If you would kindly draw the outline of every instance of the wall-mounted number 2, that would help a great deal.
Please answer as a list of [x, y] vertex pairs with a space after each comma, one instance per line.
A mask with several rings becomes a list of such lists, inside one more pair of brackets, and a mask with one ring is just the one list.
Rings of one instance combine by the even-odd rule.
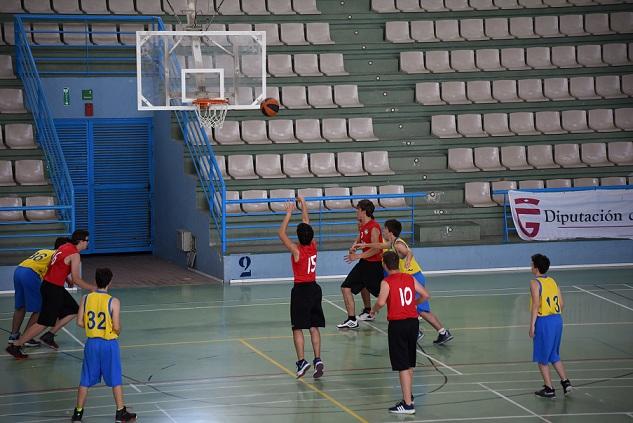
[[240, 275], [240, 277], [251, 277], [252, 273], [250, 269], [251, 262], [251, 258], [248, 256], [244, 256], [239, 259], [238, 263], [239, 265], [243, 270]]

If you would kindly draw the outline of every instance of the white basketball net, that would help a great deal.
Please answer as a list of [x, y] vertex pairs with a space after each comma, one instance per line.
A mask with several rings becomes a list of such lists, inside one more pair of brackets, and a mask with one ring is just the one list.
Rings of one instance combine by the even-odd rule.
[[216, 98], [214, 99], [198, 99], [193, 102], [197, 116], [202, 126], [206, 128], [220, 128], [222, 127], [226, 117], [229, 103], [227, 99]]

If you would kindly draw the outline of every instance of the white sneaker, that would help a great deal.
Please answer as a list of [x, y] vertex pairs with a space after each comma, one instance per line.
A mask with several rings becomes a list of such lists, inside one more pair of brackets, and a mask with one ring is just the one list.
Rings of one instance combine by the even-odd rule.
[[348, 318], [342, 323], [337, 325], [337, 328], [342, 329], [347, 329], [358, 328], [359, 325], [357, 320], [352, 320]]
[[357, 319], [363, 321], [374, 321], [375, 319], [375, 318], [371, 316], [371, 314], [365, 311], [363, 311], [359, 316], [358, 314]]

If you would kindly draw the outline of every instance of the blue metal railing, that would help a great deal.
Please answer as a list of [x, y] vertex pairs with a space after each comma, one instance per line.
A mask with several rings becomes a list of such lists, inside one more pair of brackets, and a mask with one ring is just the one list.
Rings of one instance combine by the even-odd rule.
[[[2, 208], [3, 211], [15, 211], [22, 212], [47, 210], [57, 212], [61, 218], [57, 220], [31, 221], [23, 221], [11, 222], [11, 224], [62, 223], [64, 227], [64, 233], [24, 233], [3, 235], [0, 238], [19, 238], [66, 235], [73, 231], [75, 224], [74, 201], [74, 191], [72, 182], [57, 135], [52, 116], [44, 92], [25, 29], [25, 25], [22, 16], [15, 16], [15, 53], [17, 74], [23, 83], [26, 106], [32, 114], [36, 131], [37, 140], [43, 151], [45, 157], [49, 175], [57, 201], [57, 206], [32, 206], [8, 208]], [[22, 250], [18, 247], [2, 248], [2, 251]]]
[[[58, 74], [73, 75], [136, 75], [135, 67], [125, 70], [104, 69], [102, 65], [109, 64], [120, 65], [124, 63], [134, 64], [135, 34], [136, 28], [130, 27], [134, 24], [138, 24], [138, 30], [165, 30], [161, 19], [153, 16], [93, 16], [71, 15], [44, 15], [28, 14], [19, 16], [23, 23], [23, 30], [28, 40], [35, 39], [41, 39], [54, 34], [55, 41], [32, 43], [31, 48], [35, 51], [34, 60], [37, 65], [48, 63], [73, 63], [72, 69], [57, 70], [40, 68], [39, 75], [54, 75]], [[95, 56], [92, 52], [99, 52], [104, 50], [111, 51], [119, 51], [116, 55]], [[46, 23], [60, 24], [62, 29], [45, 28], [37, 27]], [[106, 27], [93, 27], [93, 24], [109, 24], [113, 27], [111, 31]], [[54, 56], [44, 54], [51, 48], [57, 49]], [[133, 54], [128, 57], [122, 57], [120, 51], [128, 51]], [[76, 54], [81, 49], [82, 55]], [[93, 35], [99, 40], [94, 41]]]
[[[315, 229], [315, 237], [320, 245], [325, 238], [352, 238], [358, 235], [357, 231], [349, 232], [324, 233], [324, 228], [342, 226], [354, 226], [358, 224], [358, 220], [324, 220], [329, 216], [353, 212], [351, 202], [349, 208], [339, 209], [328, 209], [324, 206], [327, 201], [337, 201], [354, 202], [364, 199], [374, 200], [401, 199], [410, 199], [410, 204], [402, 207], [388, 207], [376, 210], [379, 215], [382, 209], [389, 212], [400, 211], [408, 212], [409, 216], [403, 223], [408, 224], [410, 229], [404, 229], [400, 234], [410, 236], [414, 235], [415, 199], [424, 197], [428, 194], [421, 192], [415, 193], [363, 195], [304, 197], [306, 202], [318, 202], [319, 207], [310, 209], [311, 219], [311, 224]], [[296, 198], [267, 198], [265, 199], [252, 199], [230, 200], [226, 201], [227, 206], [238, 206], [252, 204], [263, 204], [268, 207], [267, 203], [276, 203], [294, 201]], [[281, 220], [269, 223], [235, 223], [226, 226], [230, 230], [267, 229], [278, 229]], [[226, 236], [226, 243], [232, 243], [259, 241], [269, 241], [278, 240], [277, 236], [250, 236], [234, 237]], [[285, 211], [262, 211], [264, 212], [236, 213], [227, 213], [228, 217], [251, 216], [263, 216], [284, 215]], [[381, 223], [381, 219], [376, 219]]]
[[508, 201], [508, 192], [511, 191], [534, 192], [559, 192], [582, 191], [609, 190], [626, 189], [633, 189], [633, 185], [614, 185], [610, 186], [593, 186], [585, 187], [553, 188], [531, 189], [501, 190], [493, 190], [492, 195], [503, 195], [504, 197], [503, 211], [504, 229], [504, 242], [508, 242], [510, 232], [517, 232], [517, 229], [515, 228], [510, 209], [510, 205]]

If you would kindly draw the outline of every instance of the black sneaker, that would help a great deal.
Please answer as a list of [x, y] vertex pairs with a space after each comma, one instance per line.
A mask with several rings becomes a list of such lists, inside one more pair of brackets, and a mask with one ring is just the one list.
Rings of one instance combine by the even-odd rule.
[[545, 385], [543, 385], [543, 389], [540, 390], [533, 393], [537, 396], [545, 398], [554, 398], [556, 397], [555, 390]]
[[9, 335], [8, 342], [9, 344], [13, 344], [15, 342], [19, 340], [20, 336], [20, 332], [14, 332], [16, 333], [12, 333]]
[[388, 409], [389, 412], [395, 414], [415, 414], [415, 407], [414, 403], [407, 405], [403, 400], [396, 404], [392, 407]]
[[28, 355], [23, 353], [20, 347], [16, 346], [17, 345], [9, 344], [5, 350], [5, 351], [14, 357], [18, 360], [20, 360], [28, 358]]
[[83, 413], [83, 409], [80, 411], [79, 412], [77, 408], [75, 408], [73, 414], [72, 419], [71, 417], [71, 422], [80, 422], [82, 421]]
[[296, 374], [297, 378], [301, 378], [306, 372], [309, 368], [311, 364], [304, 359], [296, 362], [297, 370]]
[[58, 350], [59, 346], [55, 341], [55, 336], [52, 332], [48, 332], [46, 333], [40, 337], [40, 341], [41, 341], [48, 346], [53, 349]]
[[313, 378], [317, 379], [323, 376], [324, 370], [324, 365], [323, 361], [319, 358], [315, 358], [313, 362], [314, 367], [314, 371]]
[[565, 395], [569, 394], [573, 389], [573, 387], [569, 379], [565, 379], [567, 380], [561, 380], [560, 382], [563, 389]]
[[34, 339], [32, 339], [24, 343], [24, 346], [27, 347], [32, 347], [34, 348], [41, 347], [42, 343]]
[[349, 318], [348, 318], [342, 323], [337, 325], [338, 330], [339, 329], [351, 329], [358, 328], [359, 325], [357, 320], [355, 319], [353, 320]]
[[115, 418], [115, 423], [119, 423], [128, 422], [136, 420], [137, 415], [135, 413], [131, 413], [127, 411], [126, 407], [123, 407], [121, 410], [117, 410]]
[[444, 334], [438, 334], [438, 338], [432, 342], [437, 345], [442, 345], [449, 341], [453, 339], [453, 335], [451, 334], [449, 330], [446, 330]]

